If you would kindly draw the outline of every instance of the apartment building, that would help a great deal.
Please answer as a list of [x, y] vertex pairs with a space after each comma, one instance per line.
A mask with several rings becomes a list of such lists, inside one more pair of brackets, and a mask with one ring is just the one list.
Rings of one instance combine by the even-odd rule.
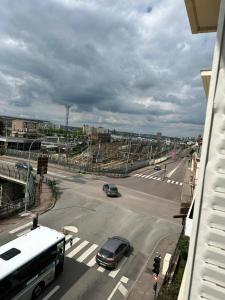
[[[217, 33], [212, 66], [212, 71], [201, 72], [204, 87], [207, 97], [207, 108], [200, 163], [196, 191], [194, 198], [193, 218], [192, 227], [190, 235], [190, 243], [187, 263], [178, 300], [215, 299], [221, 300], [225, 299], [225, 200], [225, 126], [225, 49], [225, 1], [213, 0], [185, 0], [186, 7], [192, 33], [194, 34], [211, 32], [216, 31]], [[202, 55], [196, 52], [196, 60], [198, 55]]]

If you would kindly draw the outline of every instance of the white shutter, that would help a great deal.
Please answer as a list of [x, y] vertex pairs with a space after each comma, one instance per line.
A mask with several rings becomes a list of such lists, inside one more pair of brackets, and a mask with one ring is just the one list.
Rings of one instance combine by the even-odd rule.
[[199, 176], [195, 205], [191, 239], [190, 242], [187, 267], [187, 277], [185, 291], [185, 300], [196, 300], [200, 299], [221, 300], [225, 300], [225, 35], [224, 30], [225, 8], [225, 1], [223, 0], [221, 3], [217, 35], [213, 61], [212, 74], [209, 93], [204, 134]]

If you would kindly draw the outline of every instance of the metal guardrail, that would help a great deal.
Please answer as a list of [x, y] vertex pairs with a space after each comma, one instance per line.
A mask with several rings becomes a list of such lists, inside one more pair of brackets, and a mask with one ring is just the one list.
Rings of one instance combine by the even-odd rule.
[[[17, 213], [23, 210], [25, 205], [24, 198], [23, 198], [15, 200], [7, 199], [7, 202], [3, 203], [0, 207], [0, 219], [5, 218], [12, 215]], [[12, 166], [4, 162], [0, 162], [0, 177], [2, 175], [12, 179], [13, 182], [13, 179], [19, 180], [25, 184], [26, 184], [27, 178], [27, 171], [25, 170], [19, 170]], [[31, 172], [28, 181], [28, 189], [29, 199], [27, 205], [28, 208], [33, 206], [35, 204], [36, 200], [36, 186], [35, 177]]]
[[9, 165], [6, 163], [1, 162], [0, 165], [0, 174], [4, 175], [8, 177], [22, 181], [24, 181], [24, 183], [26, 183], [27, 171], [23, 170], [19, 170], [14, 167]]

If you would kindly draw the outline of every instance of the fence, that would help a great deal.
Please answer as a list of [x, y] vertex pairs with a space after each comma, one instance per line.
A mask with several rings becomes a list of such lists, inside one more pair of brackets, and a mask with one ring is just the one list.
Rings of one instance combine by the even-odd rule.
[[[23, 210], [25, 205], [25, 198], [21, 198], [13, 201], [11, 199], [7, 199], [7, 203], [6, 200], [0, 207], [0, 219], [4, 218], [17, 213]], [[18, 170], [15, 168], [5, 163], [0, 163], [0, 174], [10, 177], [14, 179], [17, 179], [26, 183], [27, 177], [27, 171]], [[31, 207], [35, 204], [36, 200], [36, 185], [35, 176], [31, 173], [30, 172], [27, 185], [28, 199], [27, 208]]]
[[14, 167], [11, 166], [6, 163], [1, 162], [0, 165], [0, 173], [3, 175], [26, 182], [27, 172], [23, 170], [19, 170]]
[[[121, 165], [113, 167], [102, 167], [94, 166], [90, 163], [85, 163], [87, 164], [82, 163], [80, 164], [67, 162], [66, 159], [56, 159], [53, 155], [49, 154], [49, 163], [60, 165], [67, 169], [73, 170], [79, 172], [91, 172], [102, 175], [115, 176], [127, 176], [127, 174], [133, 171], [138, 169], [149, 165], [149, 160], [139, 161], [137, 161], [133, 163], [122, 163]], [[13, 149], [7, 149], [7, 150], [6, 154], [9, 155], [19, 157], [26, 159], [27, 159], [29, 155], [29, 151], [20, 151]], [[39, 153], [31, 151], [30, 155], [30, 159], [35, 160], [37, 160]]]

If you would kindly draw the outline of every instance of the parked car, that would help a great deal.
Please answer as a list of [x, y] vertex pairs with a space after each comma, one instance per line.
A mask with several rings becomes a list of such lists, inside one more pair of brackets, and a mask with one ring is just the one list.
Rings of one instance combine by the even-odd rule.
[[155, 165], [154, 170], [158, 171], [161, 170], [161, 166], [159, 165]]
[[118, 263], [124, 256], [128, 255], [131, 247], [129, 241], [126, 239], [122, 237], [116, 236], [112, 236], [114, 237], [109, 238], [101, 248], [98, 252], [96, 256], [96, 260], [97, 264], [106, 268], [113, 269], [117, 267]]
[[104, 184], [103, 187], [103, 191], [107, 194], [105, 195], [115, 197], [119, 196], [118, 187], [117, 189], [116, 185], [112, 184]]
[[[24, 170], [28, 170], [28, 164], [25, 162], [18, 162], [15, 164], [15, 168]], [[29, 166], [30, 170], [33, 170], [33, 168], [31, 164], [30, 163], [30, 168]]]

